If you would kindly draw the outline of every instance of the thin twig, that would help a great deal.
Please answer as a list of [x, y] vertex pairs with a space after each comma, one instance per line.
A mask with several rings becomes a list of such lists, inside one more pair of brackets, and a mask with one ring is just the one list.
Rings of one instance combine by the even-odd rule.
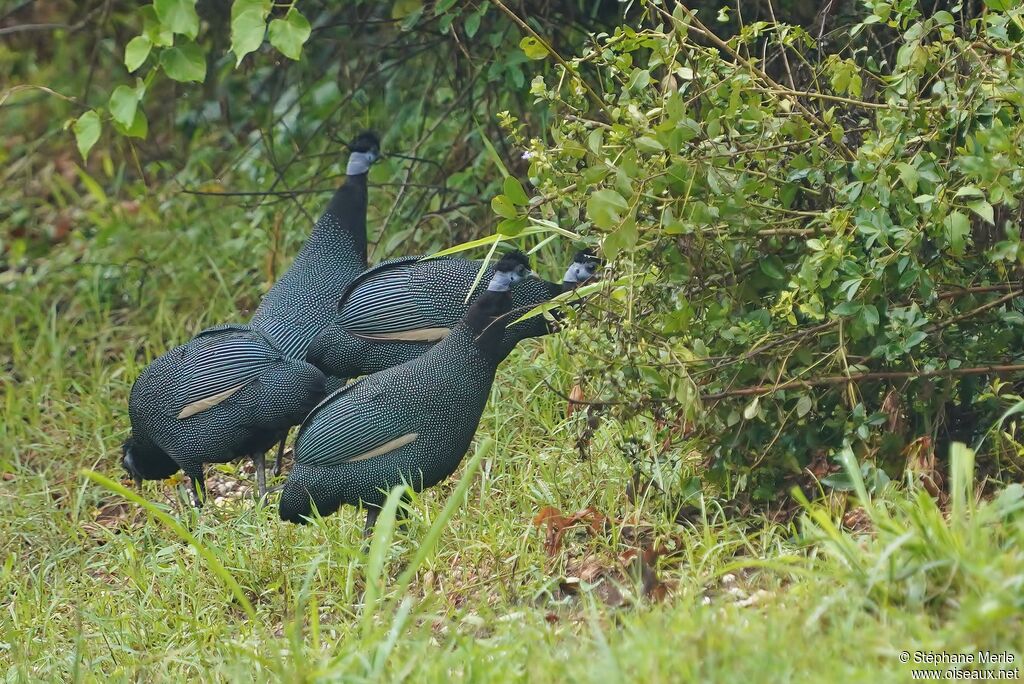
[[808, 388], [839, 385], [851, 382], [864, 382], [880, 380], [907, 379], [916, 379], [932, 377], [952, 377], [989, 374], [996, 375], [1006, 375], [1024, 372], [1024, 363], [1013, 365], [997, 365], [928, 371], [883, 371], [815, 378], [805, 380], [797, 379], [775, 384], [767, 384], [702, 395], [702, 400], [709, 401], [732, 397], [747, 396], [760, 396], [794, 388]]
[[983, 305], [947, 320], [938, 322], [929, 327], [929, 332], [935, 332], [978, 315], [979, 314], [998, 306], [1024, 294], [1024, 290], [1015, 290], [1007, 294]]
[[499, 0], [490, 0], [511, 18], [521, 28], [540, 43], [568, 73], [575, 74], [583, 86], [591, 102], [597, 110], [607, 115], [603, 102], [586, 80], [580, 74], [576, 73], [561, 55], [543, 38], [530, 26]]

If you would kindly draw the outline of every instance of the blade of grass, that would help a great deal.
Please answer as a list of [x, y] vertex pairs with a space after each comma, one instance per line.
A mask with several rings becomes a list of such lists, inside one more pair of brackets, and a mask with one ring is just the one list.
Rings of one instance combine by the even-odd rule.
[[455, 489], [449, 497], [442, 511], [435, 519], [429, 530], [420, 544], [415, 555], [399, 577], [395, 587], [397, 597], [401, 596], [404, 592], [420, 567], [428, 557], [435, 549], [445, 527], [454, 514], [462, 506], [463, 501], [481, 461], [495, 446], [494, 439], [486, 438], [479, 445], [468, 463]]
[[378, 602], [385, 579], [384, 573], [386, 556], [394, 534], [397, 508], [406, 489], [403, 484], [392, 488], [378, 517], [372, 535], [366, 569], [362, 621], [361, 629], [364, 639], [368, 637], [372, 628]]
[[220, 562], [212, 550], [197, 539], [179, 522], [171, 516], [158, 508], [152, 503], [117, 482], [91, 470], [81, 469], [81, 474], [100, 486], [137, 504], [168, 527], [184, 541], [192, 546], [206, 562], [209, 568], [228, 588], [245, 611], [250, 619], [256, 620], [256, 612], [233, 576]]

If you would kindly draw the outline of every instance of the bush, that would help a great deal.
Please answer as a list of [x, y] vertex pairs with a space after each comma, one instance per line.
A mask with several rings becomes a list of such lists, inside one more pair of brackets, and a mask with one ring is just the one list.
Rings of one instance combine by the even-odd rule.
[[[554, 221], [604, 248], [614, 281], [592, 300], [573, 335], [587, 361], [591, 410], [621, 422], [631, 455], [686, 491], [701, 488], [765, 501], [810, 473], [820, 478], [836, 467], [825, 460], [848, 446], [860, 460], [897, 474], [920, 450], [945, 454], [951, 440], [974, 442], [1020, 388], [1022, 339], [1020, 199], [1024, 188], [1022, 10], [993, 2], [977, 17], [956, 6], [925, 17], [914, 3], [868, 2], [862, 21], [846, 30], [844, 46], [828, 51], [800, 26], [757, 21], [725, 41], [681, 4], [671, 14], [654, 2], [642, 26], [607, 33], [548, 77], [535, 77], [531, 89], [552, 124], [543, 138], [530, 139], [512, 114], [503, 117], [511, 137], [530, 152], [530, 176], [541, 196], [502, 226], [513, 233], [527, 218]], [[707, 459], [688, 459], [695, 446]]]

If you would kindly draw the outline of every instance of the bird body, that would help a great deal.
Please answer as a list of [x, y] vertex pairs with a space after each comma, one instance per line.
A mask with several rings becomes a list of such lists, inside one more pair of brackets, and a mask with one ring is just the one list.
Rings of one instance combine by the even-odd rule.
[[168, 476], [180, 468], [190, 477], [197, 492], [203, 488], [203, 462], [226, 462], [245, 456], [262, 455], [292, 425], [299, 423], [325, 394], [326, 377], [312, 365], [286, 357], [262, 332], [245, 325], [225, 325], [202, 331], [190, 341], [165, 353], [145, 369], [133, 386], [128, 404], [133, 433], [124, 446], [123, 466], [137, 479], [155, 479]]
[[346, 177], [290, 268], [265, 297], [249, 325], [227, 325], [203, 331], [188, 342], [164, 354], [147, 367], [134, 384], [128, 404], [133, 433], [123, 446], [122, 466], [137, 480], [163, 478], [182, 468], [191, 478], [198, 503], [203, 484], [203, 464], [251, 456], [256, 462], [260, 494], [265, 493], [264, 453], [326, 395], [327, 377], [303, 360], [310, 340], [332, 319], [337, 298], [366, 265], [367, 171], [379, 154], [379, 139], [369, 132], [353, 140]]
[[308, 415], [296, 440], [296, 460], [282, 494], [280, 512], [282, 519], [300, 523], [311, 514], [313, 504], [323, 516], [337, 510], [342, 504], [361, 505], [376, 511], [392, 487], [405, 483], [419, 490], [435, 485], [455, 471], [469, 447], [489, 395], [497, 367], [519, 340], [505, 331], [513, 300], [503, 276], [517, 271], [511, 265], [519, 257], [503, 257], [490, 281], [489, 290], [479, 296], [463, 317], [440, 342], [415, 359], [368, 376], [335, 392]]
[[[416, 358], [444, 338], [465, 314], [495, 274], [495, 266], [488, 267], [467, 301], [466, 294], [473, 286], [482, 265], [478, 261], [447, 257], [432, 259], [414, 256], [385, 261], [363, 273], [348, 286], [340, 299], [335, 319], [310, 343], [306, 359], [329, 375], [341, 377], [355, 377], [375, 372]], [[593, 274], [593, 257], [586, 255], [586, 262], [573, 260], [566, 277], [572, 274], [572, 282], [554, 283], [535, 278], [527, 278], [510, 289], [512, 307], [524, 312], [535, 304], [552, 298]], [[517, 341], [547, 334], [550, 330], [543, 317], [537, 316], [511, 326], [506, 334]]]
[[267, 334], [289, 358], [303, 359], [310, 341], [333, 320], [336, 303], [346, 288], [366, 267], [367, 254], [366, 221], [368, 198], [367, 172], [379, 154], [379, 141], [373, 133], [363, 133], [350, 144], [351, 153], [344, 183], [338, 189], [293, 263], [262, 300], [251, 321], [253, 326]]

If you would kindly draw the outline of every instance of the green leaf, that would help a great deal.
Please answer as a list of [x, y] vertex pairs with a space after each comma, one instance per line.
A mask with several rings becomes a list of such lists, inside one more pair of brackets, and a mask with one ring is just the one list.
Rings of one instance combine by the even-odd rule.
[[119, 132], [129, 137], [144, 139], [148, 136], [148, 121], [145, 115], [141, 109], [136, 109], [131, 125], [125, 126], [119, 122], [115, 122], [115, 126]]
[[587, 202], [587, 214], [592, 222], [599, 227], [608, 230], [615, 228], [622, 221], [623, 215], [630, 209], [627, 201], [616, 191], [609, 189], [603, 189], [593, 193]]
[[664, 151], [664, 146], [657, 140], [648, 136], [640, 136], [635, 142], [636, 147], [642, 152], [652, 154]]
[[638, 231], [634, 220], [628, 220], [623, 222], [619, 228], [606, 236], [602, 244], [602, 248], [609, 259], [614, 259], [622, 250], [630, 250], [635, 246], [638, 239]]
[[960, 187], [955, 194], [956, 198], [967, 196], [984, 198], [984, 193], [978, 188], [971, 185]]
[[759, 260], [759, 266], [761, 271], [770, 278], [777, 280], [784, 280], [786, 277], [782, 260], [777, 256], [773, 255]]
[[126, 45], [124, 59], [124, 64], [129, 72], [133, 72], [143, 64], [148, 56], [152, 48], [152, 43], [148, 37], [141, 35], [135, 37]]
[[980, 217], [992, 225], [995, 225], [994, 216], [994, 211], [992, 205], [988, 202], [984, 200], [979, 200], [968, 204], [969, 208]]
[[434, 6], [434, 12], [435, 16], [443, 13], [447, 11], [455, 4], [456, 0], [438, 0]]
[[165, 50], [161, 56], [161, 65], [169, 77], [180, 82], [203, 82], [206, 74], [206, 63], [202, 50], [194, 43], [187, 43]]
[[168, 47], [172, 45], [174, 40], [174, 34], [158, 19], [155, 9], [153, 5], [146, 5], [138, 10], [138, 14], [142, 17], [143, 23], [142, 35], [149, 39], [153, 46], [164, 47]]
[[235, 0], [232, 6], [231, 35], [231, 49], [236, 56], [236, 67], [240, 64], [244, 56], [258, 49], [262, 43], [266, 29], [266, 20], [269, 14], [272, 3], [268, 0]]
[[136, 90], [125, 85], [119, 85], [112, 93], [109, 99], [108, 108], [114, 121], [126, 127], [130, 126], [134, 119], [139, 99], [138, 94]]
[[811, 410], [813, 403], [809, 395], [805, 394], [799, 397], [796, 406], [796, 413], [798, 417], [803, 417]]
[[503, 188], [504, 195], [515, 205], [524, 206], [528, 205], [529, 199], [521, 183], [514, 176], [509, 176], [504, 179]]
[[464, 21], [463, 26], [468, 38], [473, 38], [479, 29], [482, 17], [479, 13], [471, 13]]
[[499, 223], [496, 230], [500, 234], [505, 236], [512, 237], [519, 235], [529, 223], [528, 217], [517, 217], [515, 218], [507, 218]]
[[517, 211], [513, 203], [507, 196], [500, 194], [491, 199], [491, 206], [494, 213], [505, 218], [512, 219], [517, 218]]
[[197, 36], [199, 28], [199, 18], [195, 10], [195, 0], [154, 0], [155, 11], [160, 22], [164, 27], [174, 33], [185, 35], [192, 40]]
[[951, 253], [959, 257], [964, 254], [967, 238], [970, 233], [970, 221], [966, 215], [958, 211], [953, 211], [944, 221], [944, 234]]
[[100, 136], [102, 127], [100, 117], [96, 111], [89, 111], [76, 119], [72, 126], [72, 130], [76, 138], [76, 143], [83, 160], [87, 159], [88, 153], [98, 140]]
[[520, 41], [519, 45], [525, 54], [530, 59], [536, 60], [545, 59], [548, 55], [548, 50], [541, 41], [534, 37], [525, 37]]
[[899, 162], [896, 165], [899, 170], [899, 177], [904, 186], [912, 193], [916, 193], [918, 187], [919, 175], [916, 168], [904, 162]]
[[391, 15], [391, 19], [401, 19], [415, 13], [422, 11], [423, 5], [422, 0], [396, 0], [392, 6]]
[[996, 11], [1005, 11], [1011, 9], [1014, 4], [1014, 0], [984, 0], [984, 4], [990, 9]]
[[832, 309], [832, 313], [838, 316], [851, 316], [858, 313], [862, 310], [863, 305], [856, 302], [847, 301], [841, 303]]
[[297, 61], [301, 57], [302, 47], [311, 34], [311, 27], [309, 21], [293, 6], [288, 12], [284, 19], [274, 19], [269, 26], [269, 39], [271, 44], [287, 57]]
[[749, 420], [753, 419], [757, 415], [759, 406], [759, 397], [755, 396], [753, 400], [744, 408], [743, 415], [744, 419]]

